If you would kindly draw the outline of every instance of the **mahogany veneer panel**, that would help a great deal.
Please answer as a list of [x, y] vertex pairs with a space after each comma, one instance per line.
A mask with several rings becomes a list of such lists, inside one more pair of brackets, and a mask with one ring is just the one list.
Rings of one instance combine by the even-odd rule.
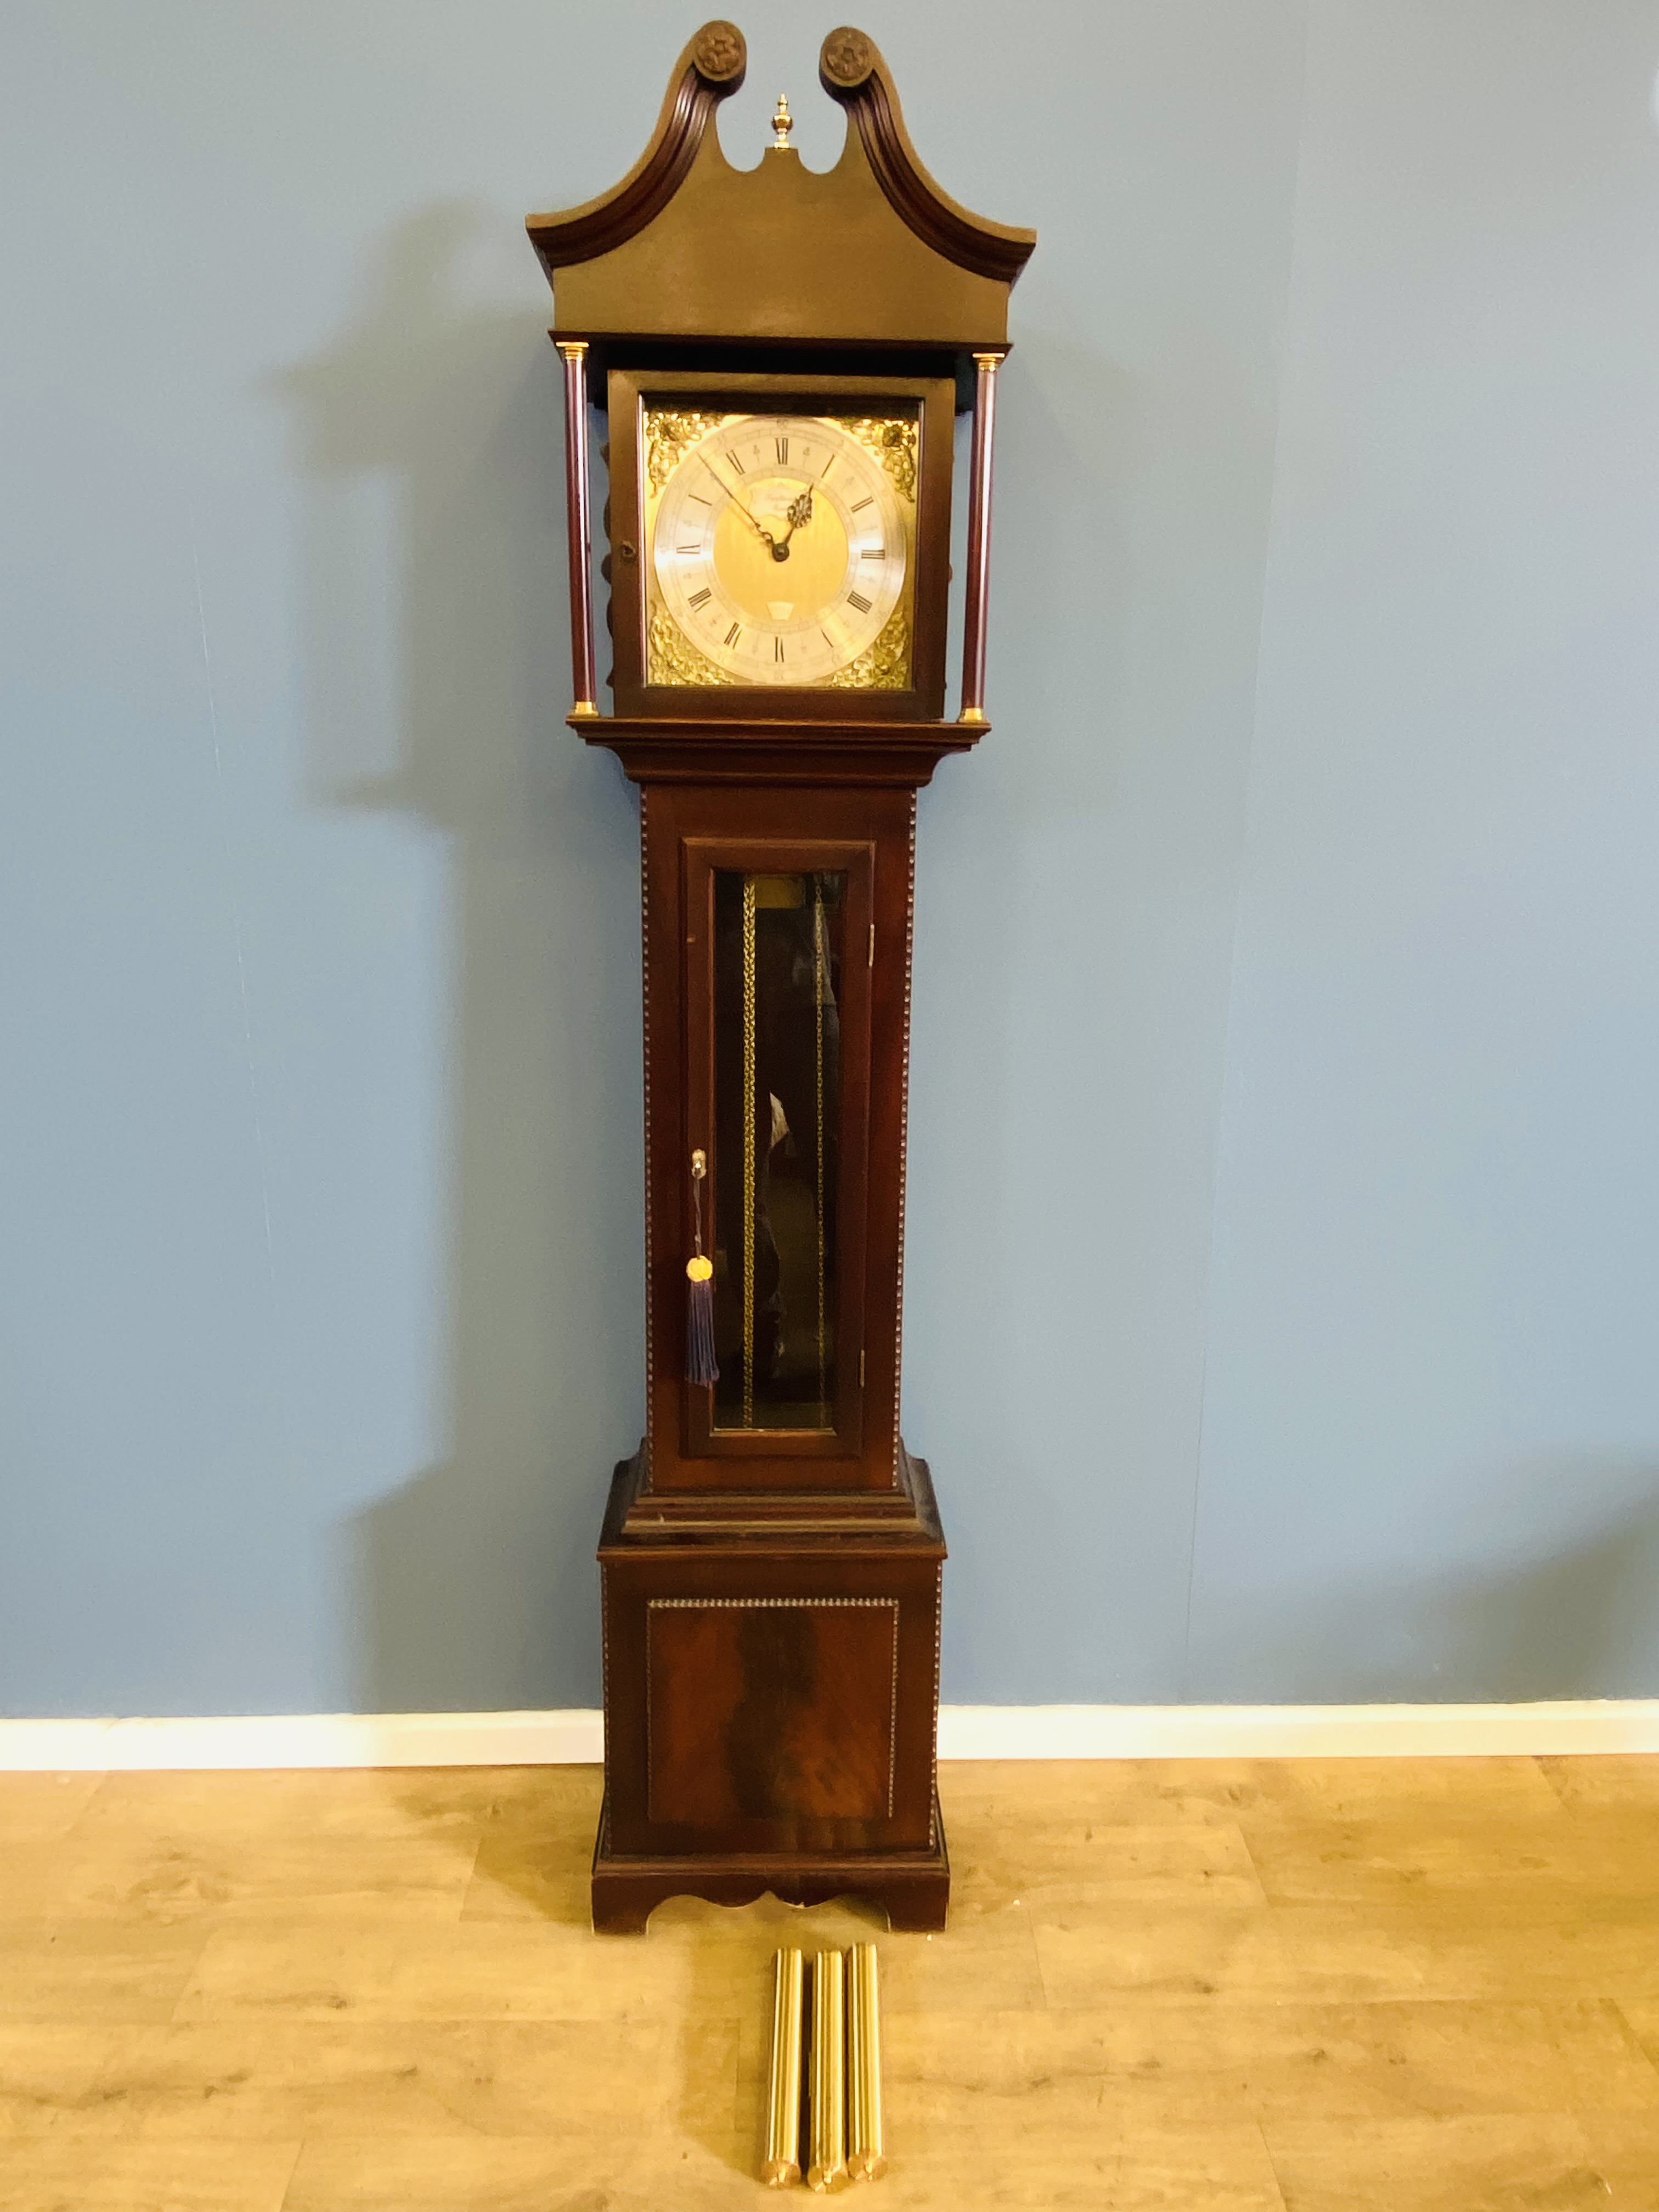
[[[794, 1598], [763, 1602], [690, 1599], [648, 1602], [647, 1638], [650, 1814], [653, 1820], [715, 1831], [739, 1820], [881, 1821], [891, 1816], [894, 1794], [894, 1723], [898, 1686], [899, 1601]], [[887, 1705], [878, 1696], [884, 1680], [893, 1686]]]

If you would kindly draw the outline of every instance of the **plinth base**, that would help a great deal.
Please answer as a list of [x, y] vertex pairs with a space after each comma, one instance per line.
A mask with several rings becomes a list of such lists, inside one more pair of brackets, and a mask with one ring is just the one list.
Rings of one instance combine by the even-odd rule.
[[608, 1804], [602, 1813], [592, 1870], [592, 1925], [599, 1934], [642, 1934], [655, 1906], [673, 1896], [690, 1895], [731, 1907], [752, 1902], [769, 1893], [791, 1905], [813, 1905], [850, 1895], [882, 1906], [894, 1931], [938, 1931], [945, 1926], [950, 1883], [948, 1856], [935, 1793], [933, 1806], [933, 1847], [928, 1850], [836, 1855], [781, 1854], [627, 1856], [607, 1851]]

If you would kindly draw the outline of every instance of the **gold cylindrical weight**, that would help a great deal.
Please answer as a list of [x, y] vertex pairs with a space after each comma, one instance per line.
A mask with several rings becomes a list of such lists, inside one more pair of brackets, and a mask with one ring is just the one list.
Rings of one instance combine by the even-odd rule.
[[806, 2178], [811, 2188], [822, 2193], [847, 2180], [845, 2109], [845, 2054], [843, 1985], [844, 1959], [839, 1949], [817, 1953], [812, 1972], [812, 2036], [811, 2057], [810, 2160]]
[[768, 2106], [767, 2145], [762, 2178], [769, 2186], [781, 2187], [797, 2184], [801, 2178], [800, 2144], [803, 2035], [804, 1955], [799, 1949], [779, 1949], [775, 1960], [775, 2000]]
[[872, 1942], [854, 1946], [848, 1959], [848, 2172], [854, 2179], [876, 2180], [886, 2172], [880, 2083], [880, 2041], [876, 1948]]

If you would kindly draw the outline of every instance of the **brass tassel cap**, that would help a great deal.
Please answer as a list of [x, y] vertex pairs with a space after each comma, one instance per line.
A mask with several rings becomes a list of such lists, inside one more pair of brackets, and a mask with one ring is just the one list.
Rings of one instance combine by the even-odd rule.
[[775, 1996], [768, 2108], [767, 2144], [762, 2178], [769, 2186], [783, 2187], [797, 2184], [801, 2179], [800, 2148], [803, 2033], [804, 1954], [799, 1949], [779, 1949], [775, 1959]]
[[838, 1950], [817, 1952], [813, 1962], [810, 2115], [810, 2160], [806, 2178], [811, 2190], [823, 2193], [847, 2181], [845, 2110], [846, 2063], [844, 2030], [843, 1954]]
[[877, 2180], [888, 2171], [884, 2141], [880, 2076], [880, 2048], [877, 1955], [873, 1942], [854, 1945], [848, 1957], [848, 2172], [854, 2180]]

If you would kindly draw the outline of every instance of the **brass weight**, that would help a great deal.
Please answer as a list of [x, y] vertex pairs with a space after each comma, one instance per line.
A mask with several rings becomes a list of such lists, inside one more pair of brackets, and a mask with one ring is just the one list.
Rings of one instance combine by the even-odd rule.
[[779, 1949], [775, 1960], [775, 1996], [768, 2108], [767, 2148], [762, 2178], [769, 2186], [782, 2187], [798, 2183], [801, 2178], [800, 2146], [803, 2029], [804, 1957], [800, 1949]]
[[886, 2172], [882, 2113], [877, 1954], [873, 1942], [854, 1945], [848, 1958], [850, 1986], [848, 2009], [848, 2172], [854, 2179], [875, 2180]]
[[809, 2111], [810, 2160], [805, 2178], [811, 2189], [822, 2193], [845, 2183], [848, 2177], [846, 2150], [844, 1996], [844, 1956], [838, 1949], [817, 1953], [812, 1970], [812, 2027]]

